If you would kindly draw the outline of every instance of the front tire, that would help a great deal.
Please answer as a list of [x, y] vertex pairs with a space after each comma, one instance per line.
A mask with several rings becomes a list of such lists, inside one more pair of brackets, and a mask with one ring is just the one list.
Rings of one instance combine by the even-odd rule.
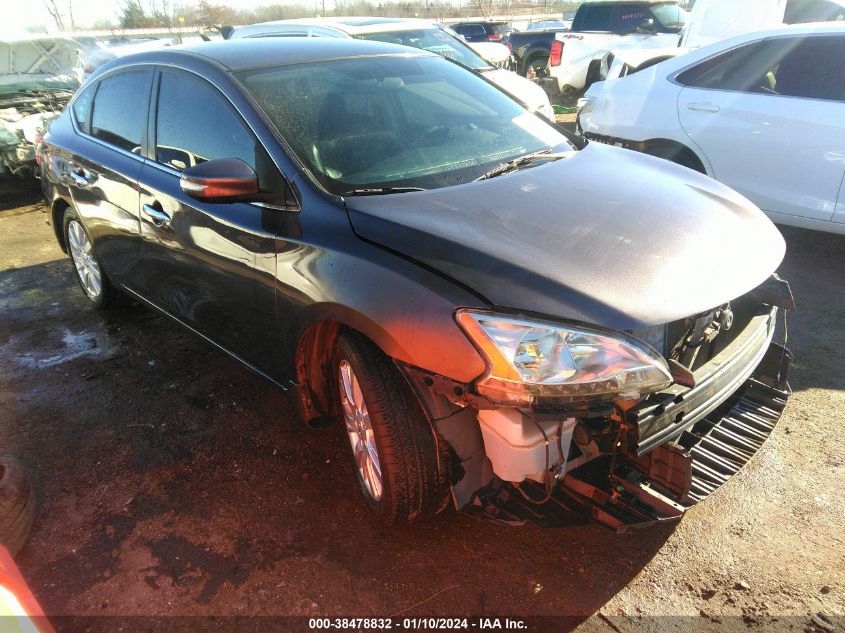
[[339, 338], [334, 365], [339, 394], [341, 415], [350, 444], [357, 476], [365, 501], [386, 525], [409, 524], [433, 516], [445, 508], [450, 498], [450, 485], [448, 475], [449, 456], [445, 441], [436, 434], [406, 382], [392, 362], [375, 346], [360, 334], [346, 333]]
[[84, 293], [96, 308], [103, 309], [114, 307], [120, 303], [119, 291], [115, 288], [106, 275], [101, 263], [94, 252], [91, 238], [75, 211], [69, 208], [65, 213], [63, 219], [63, 227], [65, 242], [74, 270], [78, 282]]

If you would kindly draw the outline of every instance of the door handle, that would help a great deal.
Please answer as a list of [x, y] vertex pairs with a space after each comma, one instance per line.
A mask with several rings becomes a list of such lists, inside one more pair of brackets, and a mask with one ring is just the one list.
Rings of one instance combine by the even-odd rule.
[[720, 111], [720, 107], [716, 105], [708, 103], [690, 103], [686, 106], [689, 110], [703, 112], [712, 113], [716, 113]]
[[144, 204], [142, 208], [144, 213], [152, 222], [156, 227], [160, 227], [170, 222], [171, 220], [171, 216], [165, 212], [149, 204]]
[[91, 185], [96, 180], [96, 176], [93, 174], [89, 176], [83, 169], [71, 170], [70, 175], [71, 179], [76, 186], [80, 188], [85, 188]]

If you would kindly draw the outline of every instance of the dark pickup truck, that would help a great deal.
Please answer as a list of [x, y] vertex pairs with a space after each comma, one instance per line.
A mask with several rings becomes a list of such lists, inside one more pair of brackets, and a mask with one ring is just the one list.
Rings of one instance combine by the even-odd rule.
[[557, 27], [548, 29], [538, 30], [512, 31], [504, 42], [512, 52], [517, 65], [516, 72], [522, 75], [527, 75], [530, 68], [533, 68], [537, 76], [542, 76], [546, 74], [548, 61], [552, 43], [555, 39], [555, 34], [559, 32], [567, 32], [569, 28]]

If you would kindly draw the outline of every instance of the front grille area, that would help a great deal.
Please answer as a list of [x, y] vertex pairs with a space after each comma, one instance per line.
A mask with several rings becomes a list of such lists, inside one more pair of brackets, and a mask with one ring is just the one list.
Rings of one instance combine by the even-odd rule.
[[744, 394], [724, 413], [708, 416], [682, 437], [679, 443], [686, 448], [692, 459], [692, 477], [687, 499], [694, 503], [711, 494], [742, 468], [756, 454], [773, 431], [786, 405], [789, 392], [777, 389], [751, 378]]
[[662, 444], [675, 440], [716, 409], [741, 387], [762, 360], [768, 349], [774, 330], [776, 310], [772, 309], [769, 313], [757, 315], [715, 356], [694, 372], [696, 386], [691, 388], [675, 385], [627, 411], [626, 424], [633, 430], [628, 445], [639, 455], [644, 455]]
[[[645, 525], [680, 519], [687, 509], [711, 494], [747, 464], [760, 449], [773, 431], [790, 395], [787, 376], [792, 356], [783, 346], [771, 344], [751, 375], [724, 403], [681, 434], [677, 441], [663, 445], [636, 460], [615, 459], [610, 455], [604, 455], [570, 472], [545, 504], [537, 505], [501, 486], [481, 496], [467, 511], [489, 520], [509, 524], [532, 522], [545, 527], [570, 527], [594, 521], [620, 532]], [[543, 486], [527, 480], [523, 485], [535, 500], [543, 497]]]

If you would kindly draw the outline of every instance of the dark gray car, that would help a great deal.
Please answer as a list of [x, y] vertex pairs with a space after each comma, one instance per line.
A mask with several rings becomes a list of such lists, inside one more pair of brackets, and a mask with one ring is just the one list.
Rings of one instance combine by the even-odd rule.
[[772, 275], [784, 253], [784, 242], [770, 221], [746, 199], [702, 175], [648, 156], [578, 140], [526, 110], [481, 77], [438, 55], [392, 45], [351, 40], [294, 38], [233, 41], [126, 56], [103, 67], [84, 85], [44, 139], [40, 163], [57, 238], [72, 259], [83, 291], [97, 307], [107, 308], [126, 295], [158, 309], [283, 388], [292, 390], [304, 420], [336, 419], [349, 439], [354, 468], [366, 501], [386, 523], [413, 522], [452, 505], [508, 522], [530, 518], [546, 525], [568, 525], [592, 518], [615, 527], [679, 515], [741, 468], [769, 435], [786, 401], [789, 352], [772, 341], [777, 317], [792, 304], [788, 285]]

